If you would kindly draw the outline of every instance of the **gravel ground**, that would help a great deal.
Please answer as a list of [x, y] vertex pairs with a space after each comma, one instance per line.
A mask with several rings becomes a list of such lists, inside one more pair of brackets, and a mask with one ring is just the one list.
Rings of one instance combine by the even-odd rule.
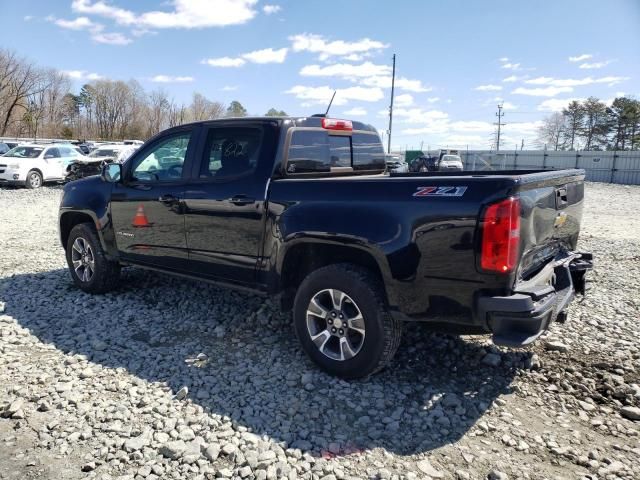
[[287, 316], [281, 315], [268, 300], [207, 285], [127, 268], [118, 292], [102, 296], [90, 296], [73, 287], [57, 239], [56, 220], [60, 189], [55, 187], [32, 191], [0, 188], [0, 478], [96, 479], [236, 478], [261, 480], [307, 478], [330, 480], [352, 478], [409, 479], [640, 478], [640, 350], [638, 346], [640, 301], [640, 187], [588, 184], [581, 248], [598, 255], [587, 299], [572, 306], [568, 323], [554, 326], [531, 350], [496, 349], [482, 336], [455, 337], [429, 331], [422, 325], [409, 325], [393, 366], [367, 381], [343, 382], [317, 371], [300, 351]]

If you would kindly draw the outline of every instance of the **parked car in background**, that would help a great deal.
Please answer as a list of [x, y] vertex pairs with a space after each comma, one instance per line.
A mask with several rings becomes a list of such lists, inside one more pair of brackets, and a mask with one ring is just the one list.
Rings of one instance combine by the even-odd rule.
[[64, 180], [66, 168], [70, 163], [84, 157], [71, 144], [39, 144], [35, 143], [16, 146], [0, 157], [0, 185], [4, 184], [22, 186], [33, 189], [41, 187], [44, 183]]
[[122, 163], [139, 147], [136, 145], [112, 144], [104, 144], [92, 151], [89, 155], [72, 162], [66, 167], [65, 178], [68, 181], [76, 180], [88, 176], [99, 174], [104, 163]]
[[420, 172], [455, 171], [463, 171], [464, 167], [461, 158], [458, 154], [458, 150], [446, 150], [442, 149], [438, 155], [423, 154], [414, 159], [410, 162], [408, 171], [415, 173]]
[[0, 155], [3, 155], [8, 152], [11, 148], [10, 146], [5, 143], [1, 142], [0, 143]]
[[385, 160], [387, 168], [387, 171], [392, 172], [400, 173], [404, 173], [408, 172], [408, 167], [407, 163], [403, 160], [401, 156], [397, 154], [385, 154]]
[[449, 154], [445, 154], [440, 157], [438, 168], [439, 171], [463, 171], [464, 168], [461, 157], [459, 155]]

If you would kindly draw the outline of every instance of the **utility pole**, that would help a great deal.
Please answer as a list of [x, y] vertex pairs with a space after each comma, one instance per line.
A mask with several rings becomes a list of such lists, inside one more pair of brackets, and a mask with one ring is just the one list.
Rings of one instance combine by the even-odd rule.
[[498, 111], [495, 116], [498, 118], [498, 122], [493, 124], [498, 126], [497, 127], [496, 151], [499, 151], [500, 147], [500, 145], [501, 127], [505, 124], [502, 123], [502, 117], [504, 116], [504, 112], [502, 112], [503, 106], [502, 104], [497, 105]]
[[395, 72], [396, 56], [394, 53], [393, 58], [392, 77], [391, 94], [391, 98], [389, 110], [389, 120], [388, 139], [387, 137], [388, 143], [388, 153], [390, 153], [391, 141], [392, 126], [393, 110], [394, 95], [395, 79]]

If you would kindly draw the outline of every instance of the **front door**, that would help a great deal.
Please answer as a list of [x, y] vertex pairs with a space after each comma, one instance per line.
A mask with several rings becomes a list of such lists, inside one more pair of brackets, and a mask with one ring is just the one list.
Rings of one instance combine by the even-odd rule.
[[122, 259], [157, 267], [181, 270], [187, 269], [188, 257], [185, 234], [184, 199], [185, 184], [188, 177], [189, 160], [192, 148], [192, 128], [186, 128], [161, 138], [137, 152], [126, 164], [123, 182], [114, 184], [112, 195], [111, 212], [117, 246]]
[[256, 123], [255, 125], [232, 126], [232, 124], [208, 127], [203, 133], [205, 141], [198, 155], [199, 164], [194, 162], [193, 179], [185, 192], [187, 245], [189, 249], [192, 270], [197, 274], [232, 283], [252, 285], [255, 281], [255, 273], [262, 243], [266, 184], [270, 174], [264, 172], [265, 159], [273, 154], [273, 139], [275, 130], [273, 125]]

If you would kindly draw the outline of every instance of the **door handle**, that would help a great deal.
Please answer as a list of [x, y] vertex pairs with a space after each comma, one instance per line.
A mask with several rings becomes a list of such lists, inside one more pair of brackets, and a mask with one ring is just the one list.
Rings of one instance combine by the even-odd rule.
[[167, 194], [159, 197], [158, 201], [165, 204], [170, 205], [177, 203], [179, 199], [173, 195], [169, 194]]
[[236, 195], [231, 198], [228, 201], [233, 204], [236, 205], [240, 206], [250, 204], [255, 202], [255, 199], [248, 197], [245, 195]]

